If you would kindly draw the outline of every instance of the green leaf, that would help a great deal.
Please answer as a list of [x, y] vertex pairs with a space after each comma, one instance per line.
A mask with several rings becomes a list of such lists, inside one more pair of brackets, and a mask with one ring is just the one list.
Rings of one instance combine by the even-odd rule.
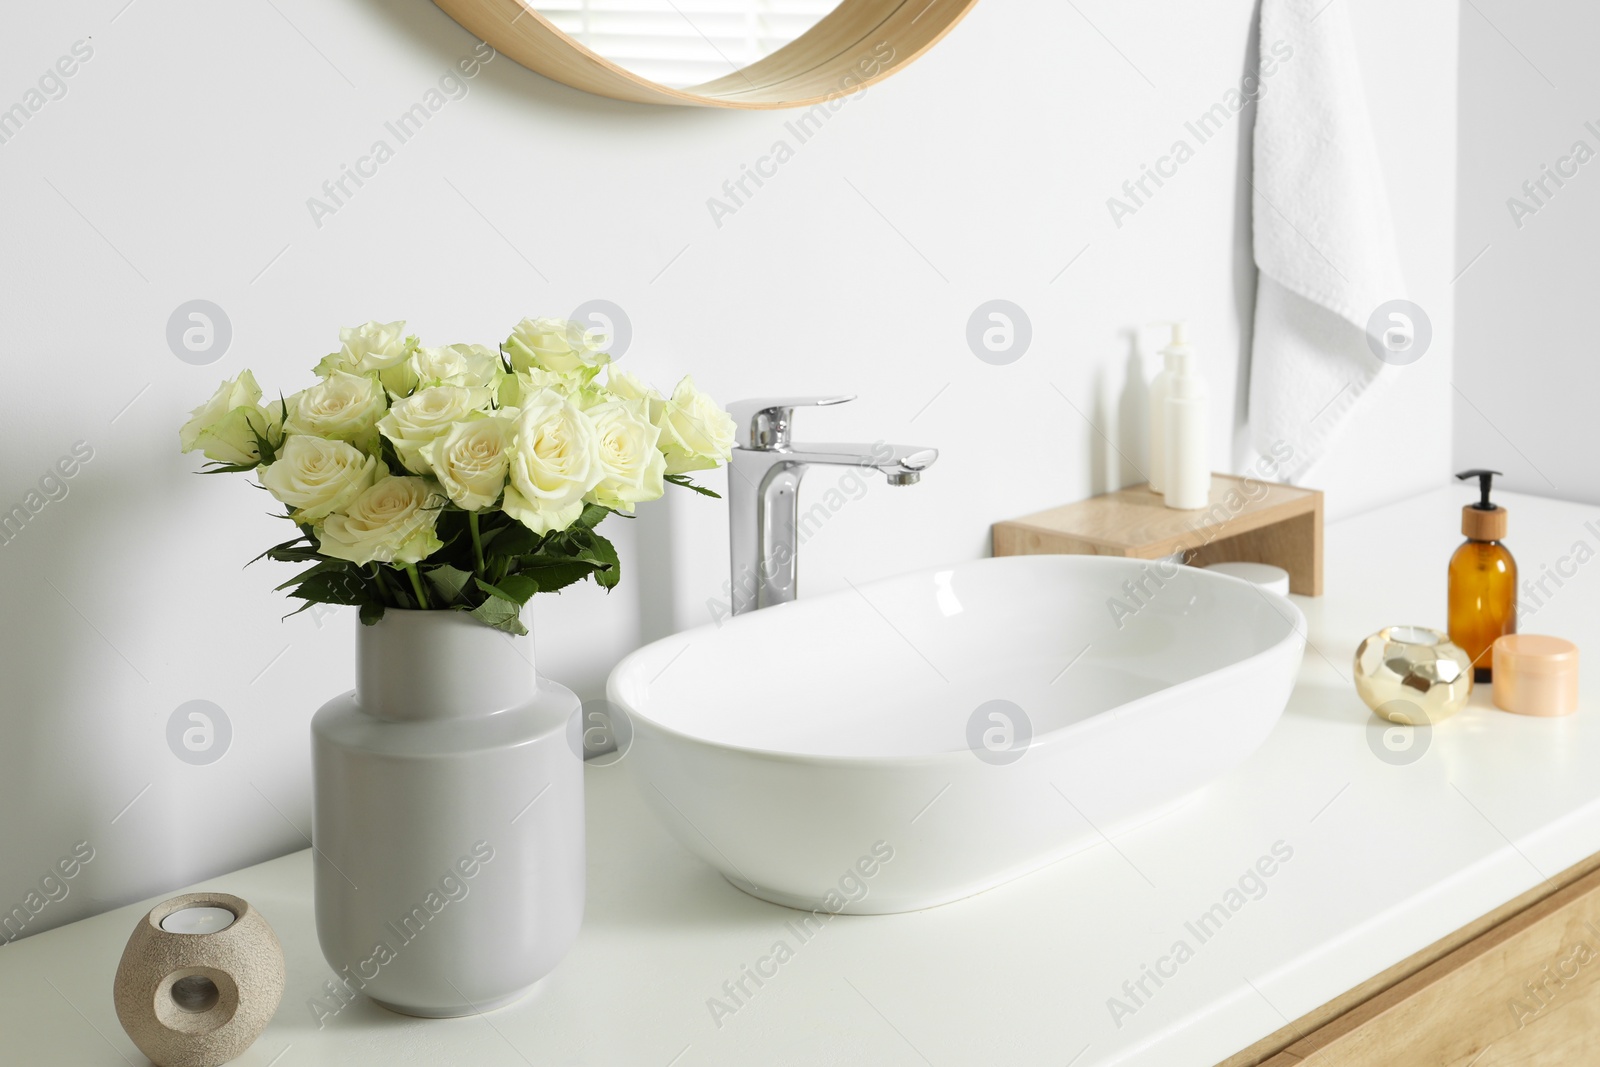
[[422, 572], [430, 585], [440, 593], [445, 604], [452, 604], [462, 599], [464, 589], [473, 579], [472, 573], [449, 565], [441, 565]]
[[420, 608], [405, 571], [390, 564], [374, 563], [368, 565], [371, 572], [363, 571], [374, 585], [377, 591], [376, 599], [390, 607], [405, 609], [413, 609]]
[[289, 595], [312, 602], [341, 605], [364, 605], [374, 601], [370, 592], [355, 585], [347, 575], [331, 574], [316, 577], [293, 590]]
[[552, 537], [533, 555], [517, 557], [514, 572], [536, 581], [539, 592], [555, 592], [591, 576], [604, 588], [614, 588], [620, 577], [620, 566], [616, 551], [610, 541], [592, 530], [574, 527]]
[[274, 591], [281, 591], [300, 584], [328, 571], [342, 566], [342, 561], [334, 561], [324, 560], [318, 562], [311, 567], [303, 571], [276, 587]]
[[538, 547], [538, 535], [517, 521], [507, 526], [496, 528], [491, 541], [488, 537], [483, 538], [485, 557], [499, 559], [531, 553]]
[[308, 539], [302, 535], [271, 547], [249, 561], [246, 566], [265, 558], [277, 560], [296, 562], [302, 561], [298, 556], [279, 555], [274, 553], [290, 553], [311, 552], [311, 556], [316, 555], [309, 547], [302, 549], [298, 546], [309, 545]]
[[704, 496], [716, 499], [721, 499], [721, 495], [705, 487], [694, 483], [687, 475], [679, 474], [668, 474], [663, 477], [666, 482], [685, 488]]
[[400, 459], [397, 451], [392, 441], [379, 433], [377, 444], [378, 457], [381, 463], [385, 465], [389, 471], [394, 472], [409, 473]]
[[[257, 444], [258, 462], [262, 465], [269, 465], [276, 461], [277, 455], [286, 437], [280, 426], [276, 440], [272, 439], [270, 428], [263, 428], [269, 431], [265, 434], [256, 428], [255, 423], [247, 418], [246, 421]], [[283, 409], [286, 414], [286, 402]]]
[[298, 563], [315, 561], [322, 558], [319, 553], [314, 547], [308, 546], [300, 548], [274, 548], [263, 554], [266, 558], [279, 562]]
[[520, 606], [540, 590], [540, 583], [530, 577], [519, 574], [512, 574], [503, 579], [498, 585], [491, 584], [480, 578], [474, 580], [477, 586], [492, 597], [498, 597]]
[[[569, 560], [544, 560], [537, 557], [527, 558], [519, 567], [515, 577], [525, 575], [530, 580], [536, 581], [539, 592], [556, 592], [581, 580], [595, 572], [595, 565], [586, 562]], [[507, 578], [506, 583], [513, 579]]]
[[207, 463], [198, 473], [203, 474], [220, 474], [227, 473], [248, 472], [256, 469], [260, 464], [256, 462], [245, 464], [229, 464], [217, 462]]
[[563, 558], [590, 563], [599, 567], [614, 567], [617, 563], [617, 556], [614, 547], [606, 538], [591, 530], [570, 529], [561, 534], [535, 558]]
[[583, 511], [573, 527], [591, 530], [612, 513], [614, 509], [590, 503], [585, 505]]
[[362, 625], [367, 626], [374, 625], [383, 618], [385, 611], [385, 605], [380, 602], [369, 602], [361, 605], [359, 612], [359, 618]]
[[591, 550], [603, 566], [596, 569], [594, 577], [596, 582], [602, 587], [608, 589], [616, 587], [621, 577], [620, 562], [614, 545], [607, 539], [597, 534], [592, 534], [593, 545]]
[[517, 604], [497, 596], [492, 596], [472, 611], [471, 615], [490, 627], [516, 635], [525, 635], [528, 631], [520, 620], [520, 610]]
[[279, 590], [289, 589], [292, 596], [311, 602], [346, 605], [364, 605], [378, 600], [368, 583], [346, 561], [322, 561], [279, 586]]

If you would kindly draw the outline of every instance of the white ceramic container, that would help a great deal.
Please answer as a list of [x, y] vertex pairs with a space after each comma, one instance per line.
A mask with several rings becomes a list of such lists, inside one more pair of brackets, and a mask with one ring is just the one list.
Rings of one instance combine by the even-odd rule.
[[624, 761], [644, 797], [681, 843], [747, 892], [791, 907], [861, 913], [903, 912], [956, 900], [1023, 875], [1158, 813], [1239, 764], [1265, 740], [1285, 706], [1302, 656], [1305, 619], [1289, 600], [1228, 576], [1164, 563], [1085, 556], [1028, 556], [985, 560], [918, 572], [739, 616], [657, 641], [622, 660], [610, 677], [607, 696], [630, 716], [634, 742]]
[[390, 610], [378, 624], [357, 631], [357, 688], [327, 703], [313, 718], [315, 893], [317, 934], [342, 996], [364, 994], [395, 1011], [423, 1017], [450, 1017], [488, 1010], [520, 997], [557, 964], [576, 938], [584, 909], [585, 863], [582, 761], [566, 738], [580, 701], [570, 690], [536, 676], [531, 638], [506, 636], [458, 612]]

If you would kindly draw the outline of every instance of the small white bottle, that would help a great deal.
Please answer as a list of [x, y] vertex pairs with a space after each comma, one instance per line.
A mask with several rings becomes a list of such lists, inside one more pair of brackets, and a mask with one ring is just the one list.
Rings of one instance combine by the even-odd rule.
[[1173, 345], [1166, 350], [1169, 374], [1163, 401], [1164, 434], [1163, 493], [1166, 507], [1184, 510], [1200, 509], [1208, 506], [1211, 484], [1210, 462], [1207, 445], [1209, 437], [1209, 390], [1205, 379], [1198, 371], [1195, 352], [1183, 339], [1182, 327], [1175, 327]]
[[1185, 322], [1172, 322], [1170, 344], [1162, 349], [1163, 369], [1157, 374], [1150, 387], [1149, 398], [1149, 430], [1148, 483], [1152, 492], [1163, 493], [1166, 486], [1166, 437], [1167, 425], [1166, 402], [1179, 351], [1188, 351]]

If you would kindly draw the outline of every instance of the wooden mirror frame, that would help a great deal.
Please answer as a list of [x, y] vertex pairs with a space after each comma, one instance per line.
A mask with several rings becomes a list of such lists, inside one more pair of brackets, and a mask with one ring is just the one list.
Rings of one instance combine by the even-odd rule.
[[809, 106], [859, 90], [884, 79], [923, 55], [961, 20], [978, 0], [844, 0], [807, 32], [775, 52], [730, 75], [684, 89], [675, 89], [643, 78], [593, 52], [558, 29], [531, 6], [536, 0], [433, 0], [455, 21], [503, 54], [535, 72], [578, 89], [619, 100], [655, 104], [751, 109], [777, 109]]

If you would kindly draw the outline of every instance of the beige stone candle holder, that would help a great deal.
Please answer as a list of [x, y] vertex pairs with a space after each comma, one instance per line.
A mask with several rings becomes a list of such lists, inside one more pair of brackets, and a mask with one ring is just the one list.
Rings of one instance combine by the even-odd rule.
[[[129, 939], [115, 976], [114, 999], [119, 1021], [134, 1043], [158, 1067], [217, 1067], [239, 1056], [260, 1036], [276, 1012], [284, 990], [286, 975], [283, 949], [268, 922], [243, 899], [219, 892], [182, 895], [160, 903], [141, 919]], [[218, 908], [234, 916], [230, 926], [207, 933], [181, 933], [162, 928], [169, 915], [195, 908]]]

